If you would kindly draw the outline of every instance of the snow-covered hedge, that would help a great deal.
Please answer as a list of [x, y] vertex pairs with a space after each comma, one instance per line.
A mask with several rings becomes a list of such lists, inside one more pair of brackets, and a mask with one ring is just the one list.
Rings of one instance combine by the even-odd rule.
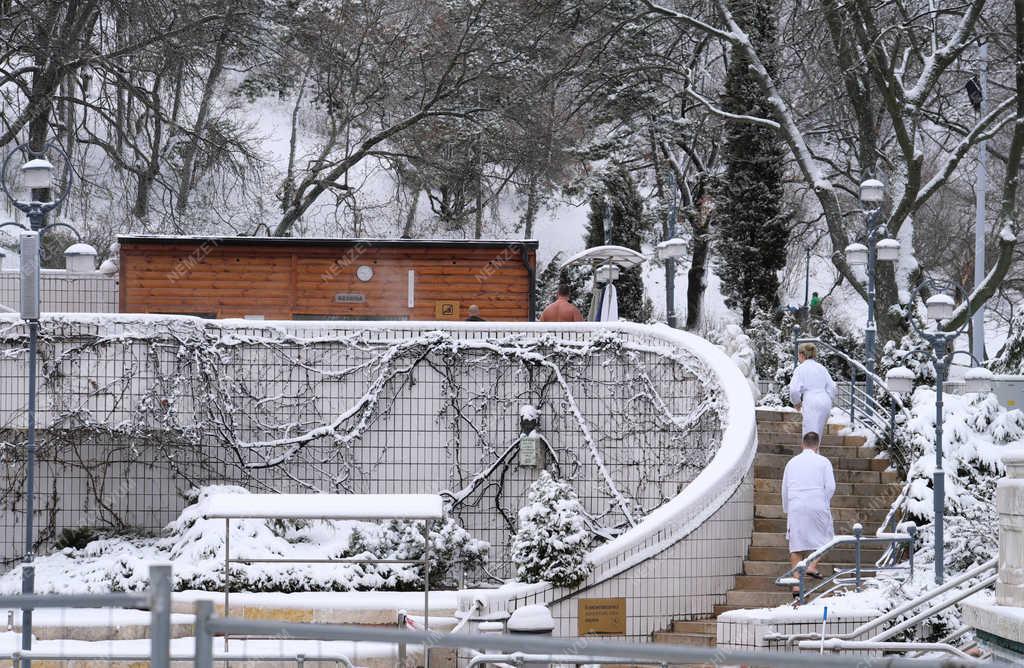
[[[143, 590], [148, 584], [148, 567], [152, 562], [173, 562], [175, 590], [220, 590], [223, 586], [225, 537], [223, 520], [203, 519], [211, 494], [248, 493], [245, 489], [231, 486], [209, 486], [198, 491], [193, 502], [157, 537], [112, 536], [91, 541], [82, 549], [68, 548], [36, 560], [36, 591], [43, 593], [63, 593]], [[391, 522], [381, 525], [363, 522], [231, 520], [231, 552], [234, 557], [310, 559], [353, 557], [399, 559], [421, 559], [424, 545], [421, 523]], [[260, 563], [232, 565], [231, 590], [283, 592], [416, 589], [422, 587], [422, 571], [417, 564], [282, 564]], [[482, 565], [490, 546], [474, 538], [450, 519], [431, 529], [431, 583], [437, 587], [460, 566]], [[0, 594], [18, 593], [21, 587], [21, 567], [0, 576]]]

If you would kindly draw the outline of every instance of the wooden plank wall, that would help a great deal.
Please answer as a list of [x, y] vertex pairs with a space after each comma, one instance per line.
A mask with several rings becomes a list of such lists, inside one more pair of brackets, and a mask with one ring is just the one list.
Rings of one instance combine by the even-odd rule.
[[[477, 304], [486, 320], [524, 321], [528, 319], [529, 278], [518, 247], [445, 247], [248, 245], [216, 245], [212, 242], [136, 243], [126, 239], [121, 241], [120, 274], [120, 312], [192, 314], [226, 318], [260, 315], [267, 319], [291, 319], [300, 316], [434, 320], [437, 300], [459, 301], [458, 319], [465, 319], [469, 304]], [[415, 270], [415, 308], [408, 308], [408, 270]], [[359, 265], [371, 265], [375, 275], [366, 283], [355, 277]], [[336, 294], [362, 294], [364, 303], [337, 303]], [[529, 261], [535, 267], [535, 254], [531, 249]]]

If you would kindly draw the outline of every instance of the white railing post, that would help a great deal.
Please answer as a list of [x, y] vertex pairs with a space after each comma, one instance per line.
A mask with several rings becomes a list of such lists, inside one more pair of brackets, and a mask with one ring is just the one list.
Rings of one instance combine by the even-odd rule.
[[1024, 449], [1004, 454], [1002, 458], [1007, 470], [1006, 477], [998, 481], [996, 492], [996, 508], [999, 513], [999, 550], [998, 577], [996, 587], [996, 600], [998, 604], [1017, 607], [1024, 607]]

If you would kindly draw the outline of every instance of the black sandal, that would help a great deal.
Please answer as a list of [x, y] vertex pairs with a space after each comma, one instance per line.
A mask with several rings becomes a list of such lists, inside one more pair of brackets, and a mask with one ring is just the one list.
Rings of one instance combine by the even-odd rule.
[[824, 580], [824, 576], [818, 571], [810, 572], [809, 571], [804, 574], [818, 580]]

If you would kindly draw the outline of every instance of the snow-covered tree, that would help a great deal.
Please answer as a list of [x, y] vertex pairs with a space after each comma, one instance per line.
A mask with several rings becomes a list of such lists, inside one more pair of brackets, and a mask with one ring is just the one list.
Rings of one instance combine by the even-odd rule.
[[567, 482], [554, 479], [547, 471], [543, 471], [530, 488], [527, 505], [519, 510], [518, 527], [511, 548], [511, 558], [517, 569], [517, 577], [524, 582], [546, 581], [559, 586], [572, 586], [585, 579], [593, 567], [587, 558], [590, 536], [585, 526], [583, 509], [574, 490]]
[[[787, 222], [781, 212], [783, 193], [783, 150], [776, 129], [753, 123], [732, 123], [728, 129], [725, 150], [726, 173], [720, 184], [716, 198], [719, 217], [718, 270], [727, 304], [741, 312], [743, 327], [750, 326], [756, 308], [771, 312], [779, 305], [777, 272], [785, 265], [788, 236]], [[737, 49], [733, 52], [722, 98], [722, 108], [728, 113], [746, 116], [764, 117], [770, 114], [770, 105], [751, 70], [751, 60]], [[730, 4], [734, 17], [758, 47], [769, 72], [776, 72], [777, 18], [772, 4], [751, 0], [733, 0]]]

